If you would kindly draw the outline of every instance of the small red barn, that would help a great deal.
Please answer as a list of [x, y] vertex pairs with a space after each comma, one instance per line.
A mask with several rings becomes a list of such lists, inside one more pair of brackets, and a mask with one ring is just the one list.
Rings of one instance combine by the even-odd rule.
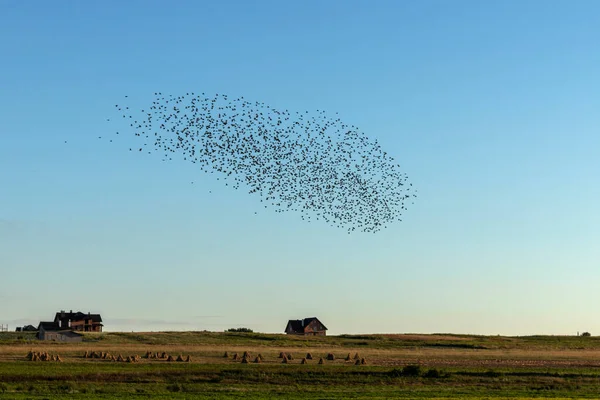
[[325, 336], [327, 328], [315, 317], [312, 317], [301, 320], [289, 320], [286, 327], [285, 332], [286, 334], [305, 335], [320, 335]]

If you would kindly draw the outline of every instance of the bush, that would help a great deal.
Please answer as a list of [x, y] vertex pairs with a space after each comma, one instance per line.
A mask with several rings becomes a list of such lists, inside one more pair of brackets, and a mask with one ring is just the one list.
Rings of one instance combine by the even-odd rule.
[[590, 332], [584, 332], [580, 335], [583, 337], [589, 337], [591, 336]]
[[442, 377], [442, 373], [437, 369], [434, 368], [430, 369], [422, 376], [429, 378], [438, 378]]
[[182, 386], [179, 384], [175, 384], [177, 383], [169, 385], [165, 388], [170, 392], [178, 392], [182, 391]]
[[57, 389], [63, 392], [70, 392], [72, 391], [72, 387], [67, 383], [63, 383], [63, 384], [58, 385]]
[[402, 370], [395, 368], [388, 372], [388, 375], [391, 377], [397, 378], [402, 376]]
[[418, 365], [409, 365], [405, 366], [401, 369], [397, 369], [395, 368], [388, 372], [389, 377], [397, 377], [406, 376], [411, 377], [420, 376], [422, 371], [421, 372], [421, 367]]
[[402, 368], [402, 375], [405, 376], [420, 376], [421, 374], [421, 367], [418, 365], [408, 365]]
[[494, 370], [487, 370], [484, 374], [484, 376], [494, 378], [502, 376], [502, 373], [499, 372]]
[[241, 327], [243, 328], [231, 328], [227, 330], [227, 332], [244, 333], [253, 333], [253, 331], [252, 329]]

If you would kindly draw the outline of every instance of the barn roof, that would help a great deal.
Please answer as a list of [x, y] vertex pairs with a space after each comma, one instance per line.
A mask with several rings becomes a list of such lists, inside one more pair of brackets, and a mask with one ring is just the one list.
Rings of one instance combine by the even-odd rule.
[[65, 330], [63, 331], [59, 331], [58, 333], [64, 336], [69, 337], [79, 337], [84, 336], [80, 334], [71, 330]]
[[27, 325], [22, 327], [22, 331], [35, 331], [38, 329], [35, 326], [31, 325]]
[[304, 331], [304, 329], [302, 323], [304, 321], [300, 320], [290, 320], [289, 319], [288, 324], [293, 332], [303, 333]]
[[38, 330], [42, 329], [42, 328], [47, 331], [55, 330], [59, 330], [60, 329], [58, 325], [55, 322], [51, 321], [53, 322], [41, 321], [38, 326]]
[[322, 322], [315, 317], [311, 317], [309, 318], [305, 318], [304, 321], [304, 326], [305, 326], [309, 324], [313, 321], [316, 320], [322, 325], [324, 330], [328, 330]]
[[[315, 317], [311, 317], [301, 320], [289, 320], [288, 322], [288, 326], [290, 326], [293, 332], [302, 333], [304, 333], [304, 327], [306, 326], [315, 320], [316, 320], [323, 326], [324, 330], [329, 330]], [[287, 326], [286, 329], [287, 331]]]

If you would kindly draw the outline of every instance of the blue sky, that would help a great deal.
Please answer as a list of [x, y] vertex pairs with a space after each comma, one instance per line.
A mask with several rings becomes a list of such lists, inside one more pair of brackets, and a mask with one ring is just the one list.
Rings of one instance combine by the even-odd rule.
[[[398, 332], [444, 332], [490, 334], [574, 334], [578, 331], [600, 332], [596, 306], [600, 300], [600, 225], [599, 200], [600, 50], [599, 2], [593, 1], [304, 1], [201, 1], [55, 2], [6, 0], [0, 6], [0, 322], [15, 325], [47, 319], [60, 309], [101, 312], [108, 330], [220, 330], [240, 325], [267, 332], [282, 332], [288, 319], [318, 316], [333, 333]], [[299, 215], [261, 210], [259, 200], [205, 177], [194, 165], [182, 162], [162, 163], [159, 157], [128, 152], [135, 138], [123, 137], [112, 143], [97, 138], [115, 133], [106, 120], [126, 94], [131, 105], [143, 108], [157, 91], [176, 95], [190, 91], [229, 94], [293, 110], [325, 110], [358, 127], [397, 159], [420, 193], [402, 221], [376, 234], [347, 234], [323, 224], [303, 222]]]

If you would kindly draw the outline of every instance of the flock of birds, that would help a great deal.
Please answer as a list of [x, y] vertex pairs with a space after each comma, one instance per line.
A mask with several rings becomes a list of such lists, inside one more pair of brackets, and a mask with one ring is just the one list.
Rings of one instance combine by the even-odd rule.
[[294, 211], [300, 213], [303, 220], [321, 219], [335, 227], [352, 231], [377, 232], [395, 220], [400, 220], [403, 212], [416, 196], [411, 184], [390, 155], [384, 152], [376, 140], [371, 140], [354, 126], [346, 124], [338, 118], [329, 118], [323, 110], [312, 113], [275, 109], [264, 103], [246, 101], [243, 97], [235, 98], [217, 94], [213, 97], [192, 93], [176, 96], [155, 93], [154, 101], [139, 112], [133, 112], [128, 106], [114, 105], [120, 120], [125, 120], [131, 133], [141, 140], [140, 144], [128, 150], [137, 152], [160, 153], [164, 162], [179, 158], [195, 164], [206, 173], [218, 175], [217, 179], [236, 189], [245, 188], [251, 194], [259, 195], [265, 207], [273, 207], [276, 212]]

